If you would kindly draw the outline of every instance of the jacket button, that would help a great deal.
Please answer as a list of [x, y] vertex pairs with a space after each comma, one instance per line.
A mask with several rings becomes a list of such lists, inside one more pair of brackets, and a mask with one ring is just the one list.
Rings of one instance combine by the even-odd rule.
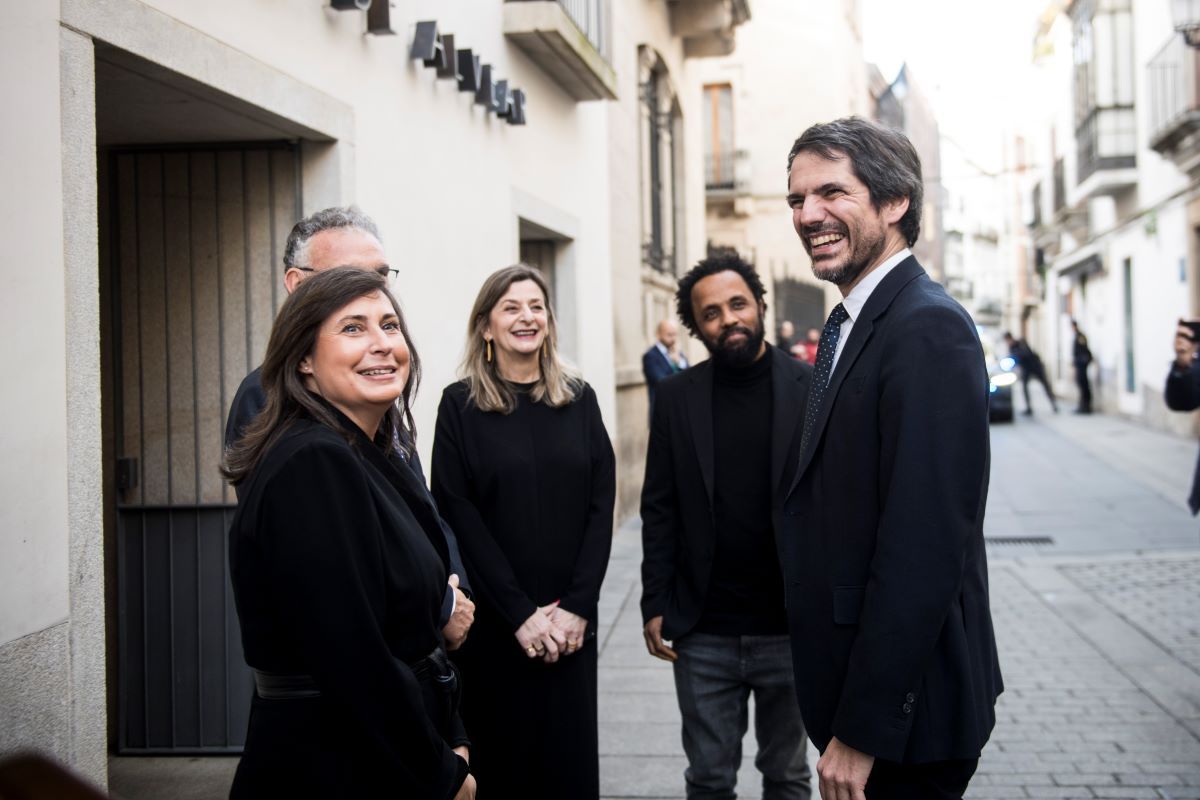
[[915, 702], [915, 695], [911, 692], [906, 695], [906, 699], [907, 703], [911, 703]]
[[903, 704], [902, 708], [905, 714], [911, 713], [912, 709], [912, 705], [907, 702]]

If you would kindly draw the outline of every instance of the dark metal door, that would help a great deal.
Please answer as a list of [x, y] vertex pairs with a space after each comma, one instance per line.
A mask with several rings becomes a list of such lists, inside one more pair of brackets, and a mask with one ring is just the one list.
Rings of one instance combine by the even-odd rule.
[[115, 474], [116, 520], [118, 750], [123, 753], [238, 752], [244, 742], [253, 683], [243, 657], [228, 575], [227, 532], [236, 500], [219, 473], [225, 415], [240, 380], [261, 361], [274, 314], [282, 300], [281, 257], [287, 232], [299, 215], [299, 167], [296, 147], [284, 144], [112, 151], [101, 166], [107, 204], [102, 241], [102, 272], [107, 278], [111, 424]]

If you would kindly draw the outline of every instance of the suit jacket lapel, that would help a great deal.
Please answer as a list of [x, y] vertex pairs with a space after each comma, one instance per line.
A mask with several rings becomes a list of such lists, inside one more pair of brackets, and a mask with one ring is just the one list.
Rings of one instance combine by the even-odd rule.
[[693, 443], [695, 447], [706, 493], [711, 507], [714, 495], [714, 480], [715, 460], [713, 434], [713, 416], [712, 395], [713, 389], [712, 364], [710, 359], [688, 372], [688, 379], [692, 385], [688, 394], [688, 411]]
[[816, 450], [842, 382], [863, 350], [873, 331], [875, 321], [888, 307], [903, 287], [916, 278], [925, 274], [923, 269], [914, 257], [910, 256], [895, 267], [872, 292], [858, 318], [854, 323], [849, 337], [832, 374], [805, 450], [800, 455], [799, 466], [789, 492], [797, 485], [808, 467]]
[[677, 371], [675, 366], [669, 357], [656, 347], [655, 349], [664, 365], [665, 365], [670, 373], [673, 373]]
[[789, 370], [791, 356], [776, 348], [769, 349], [772, 360], [772, 383], [773, 405], [772, 412], [771, 483], [773, 498], [782, 486], [789, 451], [797, 429], [803, 420], [804, 410], [801, 399], [809, 373]]

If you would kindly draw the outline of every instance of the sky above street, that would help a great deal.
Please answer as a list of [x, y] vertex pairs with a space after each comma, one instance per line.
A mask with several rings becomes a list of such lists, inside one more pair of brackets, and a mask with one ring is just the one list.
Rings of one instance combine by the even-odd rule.
[[1000, 137], [1022, 111], [1025, 84], [1038, 17], [1050, 0], [1007, 0], [1003, 3], [981, 0], [862, 0], [864, 56], [879, 67], [886, 79], [893, 80], [902, 64], [908, 63], [913, 76], [933, 104], [943, 136], [951, 138], [971, 156], [972, 160], [990, 169], [1000, 169]]

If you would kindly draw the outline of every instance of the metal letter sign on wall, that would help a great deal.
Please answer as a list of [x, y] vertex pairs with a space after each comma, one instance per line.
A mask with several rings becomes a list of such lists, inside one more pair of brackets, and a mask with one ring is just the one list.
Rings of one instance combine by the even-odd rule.
[[417, 24], [410, 54], [412, 60], [421, 60], [426, 67], [435, 68], [437, 78], [455, 78], [459, 91], [474, 93], [476, 104], [481, 105], [512, 125], [525, 125], [525, 93], [519, 89], [509, 89], [508, 80], [493, 80], [491, 65], [481, 63], [480, 57], [473, 54], [471, 49], [455, 49], [453, 34], [438, 34], [436, 21], [422, 21]]

